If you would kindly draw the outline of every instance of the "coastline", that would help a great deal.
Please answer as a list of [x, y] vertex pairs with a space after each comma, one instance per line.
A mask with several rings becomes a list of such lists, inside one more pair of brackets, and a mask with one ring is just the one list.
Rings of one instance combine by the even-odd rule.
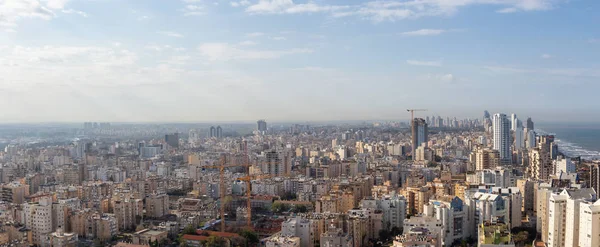
[[568, 140], [569, 137], [563, 137], [560, 133], [556, 133], [551, 131], [547, 131], [542, 128], [536, 128], [535, 131], [539, 134], [549, 134], [555, 136], [555, 142], [557, 143], [559, 152], [566, 156], [570, 158], [575, 158], [579, 157], [583, 160], [589, 160], [587, 161], [596, 160], [600, 160], [600, 151], [592, 150], [589, 147], [587, 148], [573, 140]]

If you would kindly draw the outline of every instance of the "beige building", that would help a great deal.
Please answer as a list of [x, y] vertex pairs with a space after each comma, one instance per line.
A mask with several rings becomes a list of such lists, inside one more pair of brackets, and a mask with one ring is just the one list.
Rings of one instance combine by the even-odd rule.
[[78, 237], [77, 234], [73, 233], [66, 233], [60, 228], [58, 228], [57, 231], [50, 234], [50, 238], [49, 240], [50, 246], [55, 247], [73, 247], [77, 246], [78, 241]]
[[476, 170], [492, 169], [495, 168], [500, 165], [500, 155], [498, 150], [497, 150], [478, 148], [475, 154], [475, 166]]
[[149, 217], [161, 217], [167, 214], [169, 214], [169, 196], [166, 194], [152, 194], [147, 197], [146, 198], [146, 216]]
[[148, 245], [156, 241], [160, 243], [162, 239], [166, 239], [169, 232], [165, 231], [159, 231], [147, 229], [146, 229], [139, 231], [132, 234], [133, 242], [133, 244], [137, 244]]
[[135, 229], [137, 221], [136, 217], [141, 219], [143, 212], [143, 203], [141, 199], [124, 198], [126, 199], [113, 200], [112, 204], [114, 214], [116, 218], [119, 230], [128, 229]]
[[23, 203], [24, 222], [26, 227], [31, 229], [33, 237], [33, 244], [41, 245], [41, 244], [49, 242], [48, 241], [49, 234], [53, 232], [52, 225], [52, 197], [43, 197], [36, 203]]
[[29, 185], [26, 185], [18, 183], [13, 182], [2, 186], [1, 195], [1, 200], [5, 202], [19, 204], [21, 204], [25, 202], [25, 197], [29, 196], [30, 188], [29, 190]]

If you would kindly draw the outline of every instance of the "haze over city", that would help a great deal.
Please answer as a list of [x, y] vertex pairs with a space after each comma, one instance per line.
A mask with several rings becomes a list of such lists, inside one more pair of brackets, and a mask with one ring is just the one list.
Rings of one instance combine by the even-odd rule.
[[60, 0], [2, 0], [0, 6], [0, 102], [3, 106], [0, 122], [78, 122], [91, 120], [133, 122], [253, 121], [264, 118], [274, 121], [301, 121], [392, 119], [408, 119], [405, 108], [428, 108], [431, 113], [464, 117], [480, 117], [483, 108], [495, 112], [516, 112], [522, 115], [533, 115], [538, 121], [599, 121], [600, 103], [593, 99], [600, 88], [599, 79], [600, 30], [599, 1], [585, 0], [531, 0], [319, 1], [268, 0], [250, 1], [190, 0], [174, 1]]

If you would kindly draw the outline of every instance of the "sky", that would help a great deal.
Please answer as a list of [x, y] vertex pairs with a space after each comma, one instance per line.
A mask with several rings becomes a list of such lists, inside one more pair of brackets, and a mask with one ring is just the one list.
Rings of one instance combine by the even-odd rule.
[[530, 116], [539, 121], [600, 121], [600, 35], [600, 0], [401, 0], [393, 1], [321, 0], [23, 0], [0, 0], [0, 122], [62, 122], [95, 121], [131, 122], [218, 121], [300, 121], [408, 119], [407, 108], [426, 108], [428, 112], [415, 114], [465, 117], [481, 117], [484, 110]]

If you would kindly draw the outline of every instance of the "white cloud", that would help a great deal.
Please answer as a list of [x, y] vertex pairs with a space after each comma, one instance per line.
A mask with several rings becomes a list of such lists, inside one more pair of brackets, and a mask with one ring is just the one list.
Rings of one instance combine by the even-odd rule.
[[206, 14], [205, 9], [205, 7], [201, 5], [195, 5], [189, 4], [191, 5], [187, 5], [180, 11], [184, 12], [184, 16], [198, 16]]
[[420, 30], [404, 32], [400, 33], [405, 36], [431, 36], [443, 34], [443, 33], [448, 32], [448, 30], [438, 29], [420, 29]]
[[66, 9], [62, 10], [63, 13], [72, 14], [77, 14], [83, 17], [88, 17], [88, 14], [85, 12], [72, 9]]
[[483, 68], [490, 71], [497, 73], [508, 74], [534, 74], [550, 76], [578, 77], [596, 77], [600, 78], [600, 69], [586, 68], [524, 68], [509, 66], [484, 66]]
[[251, 32], [253, 33], [248, 33], [244, 36], [249, 37], [259, 37], [264, 35], [264, 33], [260, 32]]
[[495, 11], [498, 13], [513, 13], [518, 11], [518, 9], [513, 7], [508, 7], [510, 8], [505, 8]]
[[251, 46], [256, 45], [259, 43], [257, 42], [249, 40], [245, 40], [247, 41], [243, 41], [239, 43], [239, 45], [244, 46]]
[[283, 14], [314, 13], [319, 12], [328, 13], [335, 17], [345, 17], [354, 16], [378, 22], [383, 21], [394, 21], [412, 18], [413, 19], [428, 16], [447, 16], [455, 14], [461, 8], [474, 5], [490, 5], [504, 7], [496, 12], [504, 13], [520, 11], [535, 11], [551, 9], [566, 0], [426, 0], [384, 1], [372, 1], [361, 4], [349, 5], [332, 5], [320, 4], [310, 1], [307, 3], [296, 3], [292, 0], [259, 0], [258, 2], [246, 8], [246, 12], [253, 14]]
[[589, 39], [588, 42], [589, 43], [600, 43], [600, 39], [596, 39], [592, 38], [593, 39]]
[[198, 49], [201, 55], [212, 61], [246, 60], [265, 59], [274, 59], [282, 57], [287, 55], [307, 53], [312, 53], [312, 50], [308, 49], [301, 49], [297, 48], [285, 50], [259, 50], [243, 49], [240, 47], [226, 43], [204, 43], [199, 46]]
[[553, 57], [552, 55], [548, 54], [542, 54], [540, 57], [543, 59], [549, 59]]
[[259, 0], [257, 3], [246, 8], [246, 12], [257, 14], [286, 14], [307, 13], [326, 12], [330, 12], [345, 9], [349, 6], [335, 5], [319, 5], [315, 3], [311, 2], [306, 3], [302, 4], [297, 4], [292, 1], [294, 0]]
[[157, 34], [159, 34], [171, 37], [182, 38], [185, 36], [181, 34], [176, 32], [170, 31], [158, 31]]
[[281, 36], [277, 36], [275, 37], [271, 37], [272, 40], [281, 41], [287, 40], [285, 37]]
[[420, 66], [430, 66], [437, 67], [442, 66], [442, 62], [440, 61], [428, 61], [410, 60], [406, 60], [407, 64], [411, 65]]
[[230, 4], [232, 7], [236, 7], [247, 6], [251, 4], [250, 1], [246, 0], [240, 0], [242, 1], [234, 2], [235, 1], [230, 2]]

